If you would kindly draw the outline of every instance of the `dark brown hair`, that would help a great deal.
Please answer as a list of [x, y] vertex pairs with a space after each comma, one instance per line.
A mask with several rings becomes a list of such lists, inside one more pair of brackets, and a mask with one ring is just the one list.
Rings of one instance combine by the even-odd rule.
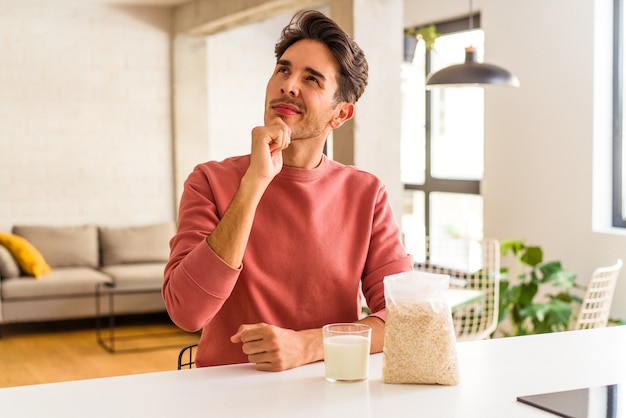
[[275, 47], [275, 54], [278, 61], [290, 46], [300, 40], [307, 39], [318, 41], [327, 46], [339, 64], [340, 70], [338, 77], [338, 88], [334, 98], [339, 101], [355, 103], [363, 93], [368, 81], [368, 65], [364, 53], [352, 38], [348, 35], [331, 19], [320, 12], [312, 10], [307, 10], [296, 13], [289, 24], [282, 30], [281, 35]]

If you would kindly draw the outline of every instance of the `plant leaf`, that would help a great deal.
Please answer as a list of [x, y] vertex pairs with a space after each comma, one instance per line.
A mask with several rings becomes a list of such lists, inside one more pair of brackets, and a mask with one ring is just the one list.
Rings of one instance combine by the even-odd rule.
[[539, 267], [540, 272], [542, 273], [544, 277], [550, 276], [552, 274], [557, 273], [563, 270], [560, 262], [558, 261], [552, 261], [544, 264]]
[[514, 287], [515, 291], [514, 296], [518, 303], [522, 308], [531, 305], [534, 298], [538, 290], [537, 284], [533, 283], [523, 283]]
[[500, 251], [502, 256], [506, 256], [510, 251], [516, 256], [525, 246], [523, 240], [514, 240], [508, 239], [510, 240], [502, 240], [500, 243]]
[[529, 246], [525, 247], [521, 257], [521, 261], [526, 264], [532, 267], [535, 267], [541, 263], [543, 259], [543, 252], [540, 246]]
[[544, 319], [547, 308], [547, 304], [529, 304], [526, 308], [522, 309], [520, 313], [524, 316], [530, 317], [536, 319], [540, 322]]
[[515, 257], [527, 247], [524, 244], [524, 240], [518, 239], [508, 239], [506, 240], [500, 241], [500, 254], [504, 256], [511, 252]]
[[543, 282], [546, 283], [551, 283], [556, 286], [560, 286], [570, 290], [573, 287], [576, 280], [576, 275], [570, 271], [564, 270], [560, 270], [562, 271], [557, 271], [553, 272], [549, 275], [544, 277]]
[[572, 316], [573, 310], [572, 306], [568, 303], [558, 299], [553, 299], [548, 303], [549, 309], [549, 313], [546, 317], [546, 322], [550, 329], [554, 331], [560, 331], [567, 330], [570, 322], [570, 317]]
[[579, 304], [577, 305], [582, 305], [583, 299], [580, 297], [575, 295], [571, 295], [572, 302]]

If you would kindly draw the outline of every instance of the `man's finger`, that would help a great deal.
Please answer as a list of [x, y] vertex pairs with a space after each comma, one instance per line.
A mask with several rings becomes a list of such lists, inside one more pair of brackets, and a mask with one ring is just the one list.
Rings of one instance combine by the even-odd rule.
[[291, 130], [287, 124], [280, 118], [275, 118], [266, 126], [271, 129], [270, 133], [272, 140], [270, 144], [276, 144], [279, 148], [283, 149], [287, 147], [290, 143]]
[[262, 339], [262, 335], [255, 331], [267, 324], [261, 323], [258, 324], [241, 324], [236, 334], [230, 337], [231, 342], [235, 343], [238, 342], [244, 343], [257, 340]]

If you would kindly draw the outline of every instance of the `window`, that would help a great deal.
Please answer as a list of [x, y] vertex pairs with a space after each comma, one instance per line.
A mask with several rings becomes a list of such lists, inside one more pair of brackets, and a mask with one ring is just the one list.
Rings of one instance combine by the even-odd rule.
[[[468, 30], [468, 18], [436, 25], [439, 35], [432, 49], [427, 49], [423, 41], [418, 41], [413, 59], [404, 63], [401, 70], [402, 88], [401, 176], [405, 191], [401, 225], [404, 243], [408, 251], [419, 261], [424, 253], [424, 236], [439, 237], [465, 237], [479, 239], [483, 237], [483, 214], [480, 184], [483, 173], [483, 114], [484, 108], [483, 89], [475, 87], [425, 89], [426, 75], [441, 68], [463, 62], [466, 47], [471, 45], [477, 47], [479, 55], [483, 51], [484, 35], [481, 29]], [[479, 15], [474, 15], [474, 27], [479, 26]]]
[[613, 160], [612, 164], [613, 178], [613, 191], [612, 204], [613, 210], [612, 223], [614, 227], [626, 228], [626, 169], [624, 165], [626, 161], [624, 154], [626, 150], [624, 146], [625, 128], [625, 116], [623, 103], [624, 91], [623, 85], [625, 69], [624, 64], [624, 34], [625, 30], [624, 23], [625, 19], [624, 0], [614, 0], [614, 30], [613, 63], [614, 67], [613, 86]]

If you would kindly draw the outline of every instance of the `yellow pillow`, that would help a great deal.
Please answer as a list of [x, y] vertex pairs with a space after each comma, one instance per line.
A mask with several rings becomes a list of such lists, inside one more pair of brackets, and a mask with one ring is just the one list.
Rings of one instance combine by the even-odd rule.
[[52, 270], [51, 268], [47, 263], [39, 251], [25, 239], [17, 235], [0, 233], [0, 244], [4, 245], [12, 254], [15, 259], [24, 273], [39, 278]]

